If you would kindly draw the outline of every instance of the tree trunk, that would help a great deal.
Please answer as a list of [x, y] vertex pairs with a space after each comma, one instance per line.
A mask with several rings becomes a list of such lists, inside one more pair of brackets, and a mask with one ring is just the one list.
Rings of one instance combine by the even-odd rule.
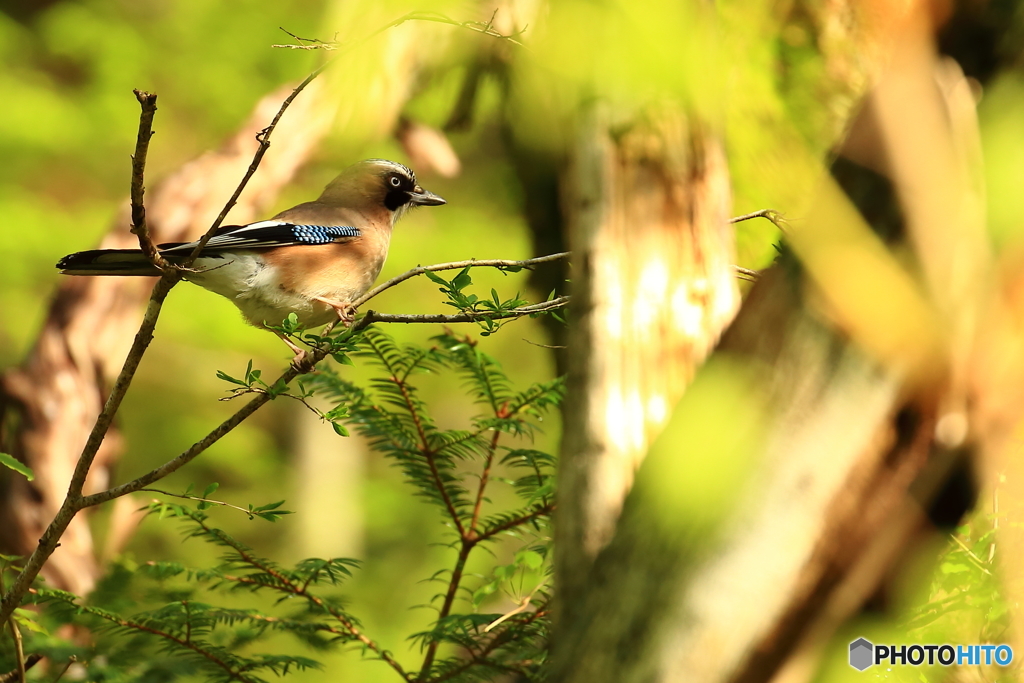
[[621, 505], [652, 436], [658, 434], [694, 372], [734, 314], [739, 302], [732, 231], [728, 224], [729, 180], [723, 153], [712, 132], [677, 112], [658, 112], [624, 124], [599, 107], [582, 126], [566, 182], [567, 227], [573, 259], [568, 393], [560, 470], [556, 573], [561, 620], [574, 621], [592, 561], [613, 536]]

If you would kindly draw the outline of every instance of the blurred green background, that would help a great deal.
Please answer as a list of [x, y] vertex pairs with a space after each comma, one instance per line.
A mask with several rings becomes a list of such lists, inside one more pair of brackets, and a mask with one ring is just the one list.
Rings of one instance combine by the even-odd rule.
[[[159, 106], [147, 172], [150, 185], [235, 132], [260, 98], [284, 83], [301, 81], [322, 55], [269, 47], [292, 41], [278, 26], [301, 36], [331, 38], [338, 30], [325, 25], [328, 3], [308, 0], [225, 2], [110, 2], [99, 0], [0, 6], [0, 101], [4, 102], [0, 123], [0, 252], [7, 262], [0, 275], [0, 367], [17, 364], [30, 349], [59, 276], [53, 265], [65, 253], [95, 247], [126, 198], [138, 116], [133, 87], [159, 93]], [[298, 512], [273, 525], [229, 510], [212, 509], [213, 522], [283, 564], [311, 556], [355, 556], [366, 563], [343, 591], [367, 632], [407, 663], [422, 658], [404, 638], [427, 627], [434, 613], [422, 608], [441, 587], [423, 580], [454, 560], [435, 511], [403, 485], [400, 473], [368, 450], [358, 437], [340, 438], [297, 403], [277, 400], [160, 487], [172, 491], [220, 482], [216, 497], [244, 506], [286, 499], [285, 508]], [[217, 401], [229, 386], [214, 377], [218, 369], [239, 377], [250, 359], [270, 377], [284, 368], [291, 354], [272, 334], [247, 326], [231, 303], [196, 287], [182, 284], [168, 298], [157, 334], [118, 419], [127, 443], [116, 477], [121, 481], [148, 470], [180, 452], [239, 406]], [[450, 138], [467, 172], [448, 181], [419, 168], [420, 183], [449, 200], [440, 210], [412, 212], [397, 228], [382, 280], [417, 265], [469, 258], [523, 258], [531, 256], [515, 175], [502, 157], [498, 122], [484, 110], [476, 127]], [[314, 198], [339, 169], [361, 158], [380, 157], [408, 162], [400, 146], [391, 139], [354, 140], [339, 129], [269, 213]], [[550, 343], [540, 324], [527, 318], [480, 342], [484, 351], [498, 358], [519, 386], [555, 376], [550, 351], [533, 344]], [[212, 564], [221, 553], [200, 541], [181, 542], [176, 522], [146, 520], [127, 547], [127, 560], [176, 559], [197, 567]], [[472, 411], [456, 377], [424, 378], [422, 390], [442, 428], [466, 424]], [[297, 676], [298, 680], [373, 681], [392, 674], [350, 652], [318, 655], [326, 669]], [[377, 310], [409, 313], [446, 312], [436, 286], [424, 279], [395, 289], [374, 303]], [[447, 114], [460, 80], [454, 76], [409, 105], [416, 118], [438, 126]], [[481, 296], [494, 286], [506, 297], [518, 291], [539, 301], [548, 293], [527, 292], [525, 274], [475, 274]], [[399, 340], [425, 342], [441, 328], [423, 325], [388, 329]], [[535, 447], [555, 453], [559, 429], [554, 414]], [[103, 546], [108, 511], [101, 510], [92, 518], [98, 549]], [[498, 105], [494, 83], [488, 83], [478, 105], [493, 111]], [[362, 366], [342, 368], [345, 376], [363, 384], [371, 372]], [[320, 463], [314, 474], [299, 460], [303, 447]], [[266, 649], [293, 652], [301, 648], [283, 638]], [[463, 41], [488, 40], [473, 33], [450, 28]], [[494, 492], [498, 505], [513, 497], [498, 484]], [[369, 21], [350, 30], [359, 35], [377, 26]], [[409, 10], [398, 6], [383, 15], [386, 20]], [[510, 607], [496, 596], [493, 612]]]
[[[53, 265], [62, 255], [95, 246], [126, 199], [138, 112], [132, 88], [154, 91], [161, 97], [147, 173], [151, 183], [219, 143], [246, 119], [257, 99], [284, 83], [298, 81], [315, 66], [320, 54], [269, 47], [290, 40], [279, 27], [301, 36], [361, 35], [411, 9], [443, 10], [458, 20], [486, 20], [490, 13], [471, 3], [349, 3], [307, 0], [204, 2], [185, 0], [72, 0], [5, 2], [0, 2], [0, 241], [0, 368], [17, 364], [28, 352], [59, 276]], [[160, 487], [171, 490], [220, 482], [218, 497], [240, 504], [287, 500], [286, 508], [299, 512], [272, 526], [226, 510], [212, 510], [215, 522], [267, 555], [286, 563], [312, 555], [352, 555], [366, 562], [344, 591], [368, 632], [405, 662], [416, 659], [404, 637], [425, 627], [432, 614], [420, 609], [438, 589], [422, 579], [452, 562], [434, 511], [411, 494], [397, 472], [353, 438], [341, 439], [297, 405], [277, 400]], [[782, 200], [794, 191], [770, 173], [780, 119], [818, 152], [828, 146], [828, 115], [813, 108], [820, 67], [801, 27], [776, 31], [774, 16], [759, 3], [720, 2], [734, 41], [719, 55], [695, 43], [676, 55], [670, 39], [684, 18], [638, 4], [619, 34], [567, 34], [567, 46], [593, 41], [590, 54], [546, 52], [549, 64], [525, 68], [516, 84], [524, 89], [546, 75], [584, 82], [618, 63], [610, 88], [627, 100], [652, 87], [668, 89], [718, 118], [729, 131], [736, 214], [763, 208], [787, 209]], [[237, 407], [217, 400], [228, 386], [214, 377], [217, 369], [239, 376], [249, 359], [272, 376], [291, 356], [274, 336], [245, 325], [229, 301], [184, 284], [170, 295], [154, 341], [119, 417], [127, 444], [116, 478], [128, 479], [176, 455]], [[485, 78], [472, 128], [449, 136], [465, 170], [449, 180], [418, 171], [424, 186], [449, 200], [446, 207], [414, 212], [398, 226], [382, 280], [419, 264], [471, 258], [523, 258], [533, 255], [522, 209], [522, 192], [504, 148], [502, 84]], [[979, 104], [991, 233], [996, 246], [1014, 248], [1024, 233], [1024, 75], [1019, 67], [996, 76]], [[392, 138], [355, 136], [358, 126], [338, 129], [277, 203], [275, 211], [314, 197], [339, 168], [372, 155], [408, 162]], [[405, 108], [419, 120], [438, 127], [453, 107], [465, 67], [462, 62], [487, 36], [439, 25], [447, 35], [445, 64]], [[535, 321], [522, 320], [480, 343], [520, 385], [554, 376], [554, 365], [545, 332]], [[128, 560], [177, 559], [197, 567], [214, 561], [217, 552], [200, 542], [181, 543], [173, 522], [145, 521], [125, 551]], [[360, 663], [358, 654], [318, 654], [326, 669], [296, 676], [297, 680], [375, 681], [386, 675], [382, 663]], [[374, 307], [391, 313], [444, 311], [434, 285], [418, 280], [387, 293]], [[427, 381], [424, 391], [443, 427], [458, 424], [470, 414], [457, 382]], [[739, 265], [759, 268], [771, 258], [775, 233], [762, 224], [739, 227]], [[525, 275], [479, 274], [480, 292], [527, 293]], [[558, 4], [550, 24], [564, 28], [587, 12], [582, 3]], [[439, 331], [429, 326], [389, 327], [401, 341], [423, 341]], [[729, 90], [744, 95], [725, 102], [713, 67], [731, 65]], [[536, 447], [557, 453], [558, 424], [553, 416]], [[298, 454], [303, 444], [319, 457], [315, 478]], [[102, 546], [107, 512], [93, 516], [98, 546]], [[364, 367], [343, 369], [357, 383], [370, 376]], [[634, 50], [639, 40], [660, 49]]]

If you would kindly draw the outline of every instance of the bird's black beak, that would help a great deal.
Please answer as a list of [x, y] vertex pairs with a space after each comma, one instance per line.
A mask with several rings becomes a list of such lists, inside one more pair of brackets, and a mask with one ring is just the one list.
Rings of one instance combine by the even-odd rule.
[[409, 195], [411, 204], [419, 206], [436, 206], [446, 204], [445, 200], [439, 196], [422, 188], [417, 184]]

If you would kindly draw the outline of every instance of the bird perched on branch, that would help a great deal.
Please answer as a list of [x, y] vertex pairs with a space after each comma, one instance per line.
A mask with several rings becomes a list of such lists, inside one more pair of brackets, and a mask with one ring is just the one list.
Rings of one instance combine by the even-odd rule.
[[[379, 159], [372, 159], [353, 164], [333, 180], [315, 201], [303, 203], [279, 213], [271, 219], [241, 226], [224, 226], [218, 229], [188, 270], [183, 271], [183, 278], [231, 300], [251, 324], [260, 327], [279, 324], [291, 313], [295, 313], [301, 326], [312, 327], [326, 324], [336, 317], [349, 322], [354, 311], [349, 304], [369, 290], [386, 260], [393, 225], [410, 207], [443, 205], [446, 201], [418, 185], [413, 171], [400, 163]], [[160, 272], [138, 248], [82, 251], [63, 257], [56, 266], [68, 275], [159, 276]], [[161, 244], [158, 248], [161, 256], [172, 265], [183, 263], [199, 242]], [[298, 355], [302, 351], [285, 337], [281, 337]]]

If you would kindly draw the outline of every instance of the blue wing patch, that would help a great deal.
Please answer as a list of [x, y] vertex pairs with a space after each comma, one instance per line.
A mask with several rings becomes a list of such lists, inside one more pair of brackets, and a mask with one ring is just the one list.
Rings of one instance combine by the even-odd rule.
[[[358, 237], [362, 234], [359, 229], [352, 226], [328, 226], [305, 224], [294, 224], [282, 221], [270, 220], [242, 226], [225, 226], [218, 230], [207, 244], [202, 253], [208, 255], [230, 250], [268, 248], [286, 246], [327, 244], [336, 241]], [[160, 244], [159, 248], [166, 253], [189, 253], [198, 242]]]
[[294, 241], [303, 244], [324, 244], [332, 242], [341, 237], [357, 237], [360, 233], [359, 229], [349, 226], [292, 225], [291, 228]]

